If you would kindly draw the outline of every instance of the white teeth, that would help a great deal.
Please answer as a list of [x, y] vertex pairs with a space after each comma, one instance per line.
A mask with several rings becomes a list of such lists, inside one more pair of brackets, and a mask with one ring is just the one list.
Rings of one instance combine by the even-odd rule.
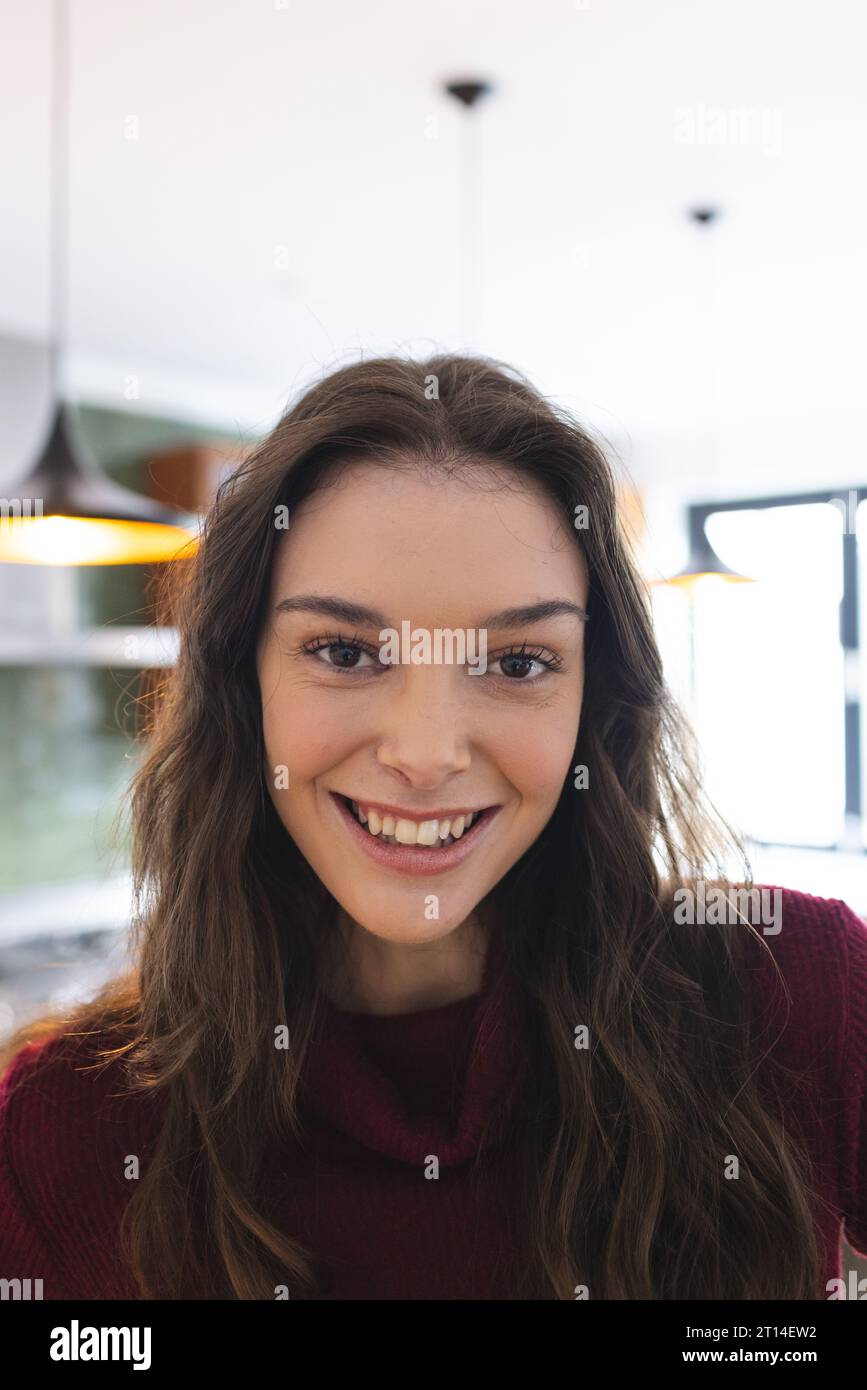
[[358, 802], [349, 800], [354, 816], [372, 834], [388, 844], [420, 845], [430, 848], [443, 848], [455, 842], [478, 818], [481, 813], [470, 813], [440, 820], [434, 819], [418, 822], [405, 818], [396, 818], [387, 814], [382, 816], [373, 808], [364, 809]]
[[438, 821], [434, 819], [422, 822], [418, 827], [417, 838], [417, 842], [427, 846], [431, 846], [435, 844], [438, 838]]

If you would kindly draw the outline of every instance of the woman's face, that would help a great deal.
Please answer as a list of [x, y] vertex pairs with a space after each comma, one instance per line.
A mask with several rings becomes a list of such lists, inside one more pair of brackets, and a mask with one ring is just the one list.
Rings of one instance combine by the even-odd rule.
[[[567, 525], [544, 495], [506, 471], [432, 479], [415, 470], [354, 464], [296, 510], [277, 549], [266, 621], [259, 639], [257, 663], [262, 702], [266, 769], [272, 800], [284, 826], [319, 878], [353, 921], [383, 940], [418, 944], [444, 937], [461, 924], [541, 833], [570, 777], [582, 700], [587, 568]], [[507, 612], [546, 603], [562, 606], [545, 617]], [[471, 811], [483, 814], [462, 831], [459, 817]], [[389, 649], [385, 628], [397, 635]]]

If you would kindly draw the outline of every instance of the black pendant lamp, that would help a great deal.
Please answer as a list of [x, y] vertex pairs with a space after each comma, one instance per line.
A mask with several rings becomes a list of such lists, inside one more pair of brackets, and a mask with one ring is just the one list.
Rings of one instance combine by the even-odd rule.
[[54, 58], [52, 80], [53, 129], [52, 150], [52, 273], [53, 331], [51, 352], [54, 410], [46, 441], [32, 470], [11, 490], [0, 525], [0, 562], [51, 565], [82, 565], [147, 563], [190, 557], [195, 547], [196, 519], [166, 507], [107, 478], [83, 446], [64, 395], [61, 377], [64, 345], [66, 263], [65, 228], [67, 181], [67, 0], [53, 0]]
[[754, 582], [750, 577], [739, 573], [726, 566], [715, 552], [708, 539], [702, 532], [701, 540], [691, 547], [689, 557], [685, 566], [679, 571], [665, 580], [668, 585], [690, 588], [707, 577], [715, 577], [730, 582]]

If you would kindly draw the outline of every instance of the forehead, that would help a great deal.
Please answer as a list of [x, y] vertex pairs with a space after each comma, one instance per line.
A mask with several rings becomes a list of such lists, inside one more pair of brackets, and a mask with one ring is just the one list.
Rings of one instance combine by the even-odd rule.
[[414, 615], [437, 599], [493, 600], [481, 610], [553, 596], [587, 600], [587, 567], [567, 520], [539, 485], [495, 465], [476, 465], [455, 473], [358, 463], [345, 467], [295, 511], [276, 551], [272, 588], [279, 598], [325, 585], [353, 597], [361, 584], [391, 608], [412, 605]]

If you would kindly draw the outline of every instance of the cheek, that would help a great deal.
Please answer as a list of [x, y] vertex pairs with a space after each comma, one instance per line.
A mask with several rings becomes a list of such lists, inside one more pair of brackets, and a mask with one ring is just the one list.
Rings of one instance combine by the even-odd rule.
[[559, 796], [566, 780], [571, 774], [579, 721], [580, 710], [550, 709], [523, 721], [519, 737], [506, 740], [497, 748], [496, 756], [500, 769], [526, 801], [549, 809]]
[[285, 678], [263, 705], [263, 735], [266, 762], [270, 770], [279, 765], [288, 769], [288, 787], [297, 791], [306, 783], [340, 762], [349, 751], [351, 728], [312, 688], [301, 686], [293, 688]]

